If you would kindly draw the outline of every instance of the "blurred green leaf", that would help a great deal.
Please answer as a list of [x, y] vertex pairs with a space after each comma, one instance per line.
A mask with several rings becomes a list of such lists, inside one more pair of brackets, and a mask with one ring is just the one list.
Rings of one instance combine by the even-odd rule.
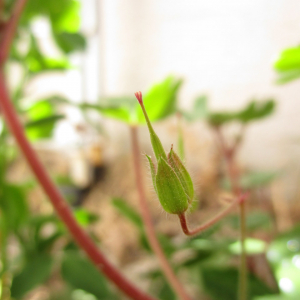
[[[278, 173], [276, 172], [248, 172], [250, 173], [243, 174], [240, 178], [239, 185], [240, 185], [242, 189], [246, 190], [253, 189], [261, 187], [266, 186], [269, 184], [278, 177]], [[227, 190], [231, 190], [231, 184], [228, 178], [224, 178], [222, 182], [222, 187]]]
[[299, 78], [300, 76], [300, 69], [295, 69], [297, 70], [294, 70], [282, 72], [279, 74], [277, 80], [276, 78], [276, 83], [279, 84], [284, 84], [292, 81]]
[[21, 25], [28, 26], [30, 22], [34, 17], [39, 16], [44, 16], [50, 20], [54, 32], [60, 32], [65, 31], [70, 32], [74, 32], [78, 31], [80, 23], [80, 14], [79, 16], [80, 9], [80, 5], [79, 1], [73, 0], [59, 0], [59, 6], [57, 0], [50, 0], [46, 1], [40, 0], [28, 0], [27, 4], [22, 15], [21, 21]]
[[262, 102], [254, 101], [250, 102], [246, 108], [244, 110], [237, 114], [237, 119], [243, 123], [247, 123], [254, 120], [264, 118], [272, 114], [275, 108], [275, 102], [272, 100], [267, 100]]
[[299, 300], [299, 295], [297, 296], [281, 295], [265, 295], [267, 296], [262, 296], [256, 297], [252, 300]]
[[16, 299], [20, 299], [28, 292], [32, 289], [45, 282], [49, 278], [51, 271], [52, 267], [53, 259], [50, 255], [43, 254], [32, 258], [31, 260], [26, 263], [24, 267], [19, 274], [15, 275], [13, 278], [11, 289], [11, 296]]
[[274, 112], [275, 106], [275, 102], [272, 100], [268, 100], [264, 101], [252, 101], [243, 109], [239, 111], [233, 112], [213, 112], [208, 114], [208, 120], [210, 124], [214, 126], [219, 126], [231, 122], [236, 121], [240, 122], [244, 124], [255, 120], [264, 118], [268, 116]]
[[48, 126], [49, 124], [53, 125], [58, 121], [64, 119], [65, 117], [64, 115], [58, 114], [59, 115], [46, 116], [48, 117], [41, 118], [37, 120], [30, 121], [25, 124], [25, 128], [27, 129], [32, 128], [43, 126]]
[[[165, 118], [174, 113], [175, 113], [176, 109], [177, 95], [180, 88], [183, 82], [183, 79], [178, 79], [172, 76], [166, 77], [166, 79], [159, 83], [154, 85], [143, 97], [143, 101], [149, 117], [151, 121], [156, 121], [161, 120]], [[141, 109], [138, 104], [136, 107], [136, 112], [138, 124], [146, 124], [145, 119]]]
[[74, 215], [78, 223], [83, 226], [87, 226], [92, 224], [99, 220], [99, 216], [95, 214], [90, 212], [83, 208], [79, 208], [74, 211]]
[[[238, 276], [238, 270], [233, 268], [226, 268], [222, 269], [212, 268], [203, 268], [201, 269], [203, 281], [206, 291], [211, 295], [212, 299], [219, 300], [237, 300]], [[274, 292], [269, 288], [255, 276], [250, 273], [248, 277], [249, 289], [249, 299], [251, 299], [255, 296], [258, 296], [270, 294], [274, 294]]]
[[39, 101], [33, 104], [26, 112], [30, 121], [26, 125], [26, 132], [30, 139], [35, 140], [41, 138], [47, 138], [51, 137], [57, 121], [61, 120], [65, 116], [56, 114], [53, 105], [46, 98], [45, 100]]
[[287, 83], [296, 79], [300, 77], [300, 46], [289, 48], [288, 48], [282, 51], [278, 59], [275, 61], [274, 66], [275, 69], [278, 73], [278, 77], [276, 81], [276, 83], [281, 84]]
[[208, 108], [207, 104], [208, 100], [206, 95], [201, 95], [195, 100], [194, 105], [192, 111], [188, 112], [184, 111], [180, 111], [183, 116], [184, 116], [186, 120], [192, 122], [197, 120], [201, 120], [207, 117], [208, 112]]
[[[131, 206], [126, 203], [126, 200], [119, 198], [113, 198], [112, 203], [115, 208], [125, 217], [135, 225], [140, 232], [140, 242], [144, 249], [148, 251], [152, 252], [152, 250], [150, 246], [145, 233], [143, 221], [139, 214]], [[172, 242], [170, 238], [160, 233], [158, 233], [157, 237], [162, 248], [166, 256], [170, 257], [176, 250], [176, 248]]]
[[109, 299], [113, 299], [112, 294], [104, 277], [88, 259], [84, 257], [77, 251], [66, 251], [63, 258], [61, 269], [61, 273], [64, 280], [70, 284], [73, 288], [77, 289], [81, 289], [96, 296], [100, 300]]
[[[161, 82], [155, 85], [144, 95], [143, 100], [149, 117], [151, 121], [158, 121], [176, 112], [176, 108], [177, 94], [183, 80], [173, 78], [171, 76]], [[82, 109], [92, 109], [98, 111], [104, 116], [122, 121], [131, 124], [145, 124], [144, 116], [136, 99], [132, 97], [120, 97], [116, 98], [110, 98], [100, 99], [100, 104], [83, 104], [79, 106]]]
[[278, 71], [285, 71], [297, 69], [300, 69], [300, 46], [296, 46], [298, 47], [294, 47], [286, 49], [282, 51], [279, 57], [274, 64], [274, 68]]
[[[272, 224], [273, 221], [269, 213], [261, 211], [258, 211], [254, 212], [249, 212], [246, 217], [246, 223], [247, 231], [252, 231], [256, 230], [269, 229]], [[232, 216], [228, 216], [224, 222], [229, 222], [231, 226], [235, 229], [238, 229], [240, 225], [240, 221], [239, 216], [233, 215]]]
[[76, 33], [61, 32], [54, 35], [56, 41], [59, 46], [64, 52], [68, 54], [75, 51], [81, 51], [85, 50], [86, 46], [86, 41], [82, 34]]
[[[245, 241], [245, 248], [248, 255], [258, 254], [261, 253], [265, 253], [267, 245], [265, 241], [257, 239], [249, 238], [248, 237]], [[229, 249], [231, 252], [232, 253], [237, 255], [241, 254], [241, 245], [240, 241], [237, 241], [229, 245]]]
[[10, 184], [6, 184], [2, 186], [2, 191], [0, 191], [0, 205], [2, 212], [2, 218], [1, 222], [4, 227], [11, 229], [16, 229], [22, 225], [28, 217], [29, 212], [25, 196], [23, 189], [15, 185]]

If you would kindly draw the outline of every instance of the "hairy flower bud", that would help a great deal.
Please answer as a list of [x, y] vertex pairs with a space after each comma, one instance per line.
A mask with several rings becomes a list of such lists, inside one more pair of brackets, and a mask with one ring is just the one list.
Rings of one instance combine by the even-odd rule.
[[194, 190], [192, 181], [190, 176], [179, 157], [174, 151], [172, 146], [167, 158], [166, 154], [158, 137], [154, 131], [146, 112], [145, 108], [143, 104], [141, 92], [135, 94], [141, 106], [146, 120], [150, 135], [152, 145], [156, 158], [158, 162], [157, 169], [151, 158], [147, 154], [146, 156], [149, 161], [153, 184], [155, 191], [162, 206], [165, 211], [172, 214], [182, 214], [187, 210], [194, 197]]

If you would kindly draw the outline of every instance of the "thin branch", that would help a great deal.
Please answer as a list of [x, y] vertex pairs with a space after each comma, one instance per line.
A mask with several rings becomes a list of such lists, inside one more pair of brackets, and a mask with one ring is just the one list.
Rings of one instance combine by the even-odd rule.
[[13, 9], [13, 10], [12, 14], [8, 22], [6, 23], [1, 42], [0, 55], [0, 66], [2, 67], [3, 65], [6, 61], [8, 57], [11, 45], [15, 35], [18, 23], [24, 8], [27, 1], [28, 0], [17, 0]]
[[246, 195], [239, 197], [234, 201], [226, 208], [217, 215], [198, 227], [192, 230], [188, 228], [187, 222], [186, 218], [185, 213], [178, 215], [182, 229], [185, 234], [189, 236], [195, 235], [201, 233], [210, 227], [215, 224], [228, 214], [236, 205], [242, 202], [244, 202]]
[[137, 190], [138, 188], [140, 206], [147, 237], [153, 250], [160, 262], [162, 270], [171, 286], [181, 299], [185, 300], [189, 300], [191, 299], [186, 292], [182, 285], [177, 278], [168, 261], [156, 237], [154, 226], [151, 217], [147, 203], [146, 196], [143, 183], [142, 176], [140, 161], [140, 152], [137, 134], [137, 129], [134, 125], [130, 127], [134, 167], [136, 182]]
[[68, 205], [59, 192], [48, 175], [25, 136], [22, 126], [20, 123], [12, 105], [6, 88], [4, 75], [0, 71], [0, 107], [4, 117], [9, 127], [24, 155], [34, 174], [48, 196], [58, 215], [73, 236], [80, 248], [84, 250], [89, 258], [102, 273], [113, 282], [117, 284], [115, 285], [132, 299], [139, 300], [154, 300], [154, 299], [138, 289], [123, 276], [106, 258], [100, 251], [85, 231], [77, 223]]
[[[246, 210], [245, 203], [246, 202], [242, 201], [239, 206], [240, 224], [240, 235], [241, 251], [240, 260], [239, 283], [238, 296], [239, 300], [247, 300], [248, 285], [247, 278], [247, 256], [245, 244], [246, 236]], [[222, 153], [226, 162], [228, 171], [228, 176], [231, 183], [231, 188], [233, 193], [238, 196], [241, 192], [241, 188], [239, 182], [239, 177], [240, 175], [237, 166], [235, 162], [235, 157], [240, 144], [235, 145], [231, 148], [225, 144], [225, 140], [220, 128], [216, 128], [216, 132], [221, 148]], [[246, 128], [243, 126], [242, 131]]]

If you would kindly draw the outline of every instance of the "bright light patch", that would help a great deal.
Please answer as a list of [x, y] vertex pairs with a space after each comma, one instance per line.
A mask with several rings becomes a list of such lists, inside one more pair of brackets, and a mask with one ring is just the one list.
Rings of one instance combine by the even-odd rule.
[[292, 261], [296, 267], [300, 269], [300, 255], [295, 255], [292, 260]]
[[299, 251], [300, 247], [300, 242], [298, 240], [294, 239], [293, 240], [289, 240], [287, 243], [287, 247], [290, 251], [295, 252]]
[[294, 286], [292, 281], [288, 278], [281, 278], [279, 281], [279, 286], [282, 291], [286, 293], [290, 293], [294, 290]]

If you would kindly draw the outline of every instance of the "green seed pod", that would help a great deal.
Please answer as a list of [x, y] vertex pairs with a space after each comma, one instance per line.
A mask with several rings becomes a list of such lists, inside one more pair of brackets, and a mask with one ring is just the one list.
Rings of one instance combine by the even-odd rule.
[[167, 212], [173, 214], [182, 214], [187, 210], [194, 197], [194, 190], [192, 181], [190, 176], [177, 154], [173, 150], [172, 148], [167, 158], [166, 154], [158, 137], [154, 131], [143, 104], [141, 91], [134, 94], [135, 95], [140, 104], [144, 114], [150, 135], [152, 145], [157, 161], [158, 161], [157, 170], [150, 156], [146, 155], [149, 162], [152, 177], [153, 185], [163, 209]]
[[147, 158], [149, 162], [150, 166], [151, 174], [154, 188], [157, 194], [156, 183], [156, 168], [150, 156], [146, 155]]
[[142, 100], [142, 96], [141, 92], [136, 92], [135, 95], [142, 109], [148, 128], [150, 135], [151, 142], [157, 161], [158, 161], [160, 157], [163, 157], [166, 161], [167, 159], [167, 157], [160, 140], [156, 134], [152, 126], [149, 118], [146, 111]]
[[168, 162], [176, 174], [180, 181], [188, 198], [189, 203], [191, 203], [194, 197], [194, 190], [193, 183], [189, 174], [184, 165], [177, 154], [174, 151], [172, 146], [169, 154], [168, 155]]
[[179, 179], [169, 164], [161, 157], [158, 162], [158, 167], [156, 177], [156, 189], [159, 200], [162, 206], [166, 212], [173, 214], [181, 214], [186, 211], [189, 205], [188, 197], [185, 192], [183, 187]]

